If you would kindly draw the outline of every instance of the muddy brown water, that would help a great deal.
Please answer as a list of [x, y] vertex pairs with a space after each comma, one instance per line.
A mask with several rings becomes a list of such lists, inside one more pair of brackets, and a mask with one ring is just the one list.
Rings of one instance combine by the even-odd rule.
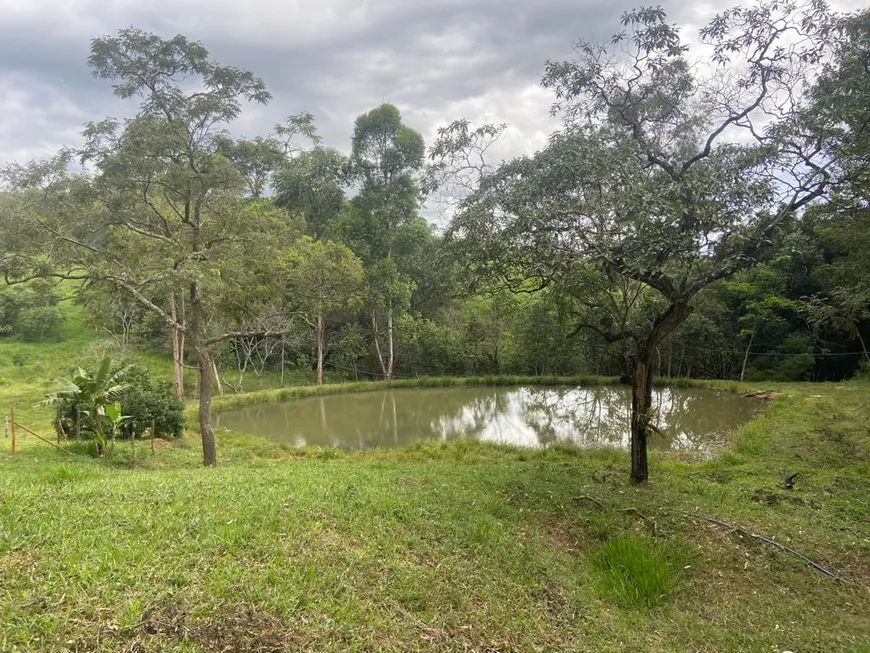
[[[418, 441], [449, 441], [465, 438], [531, 447], [568, 443], [583, 447], [606, 446], [627, 448], [629, 440], [630, 389], [622, 386], [580, 387], [459, 387], [399, 389], [309, 397], [216, 412], [215, 427], [262, 436], [294, 446], [314, 445], [352, 449], [400, 447]], [[651, 448], [707, 451], [722, 444], [728, 436], [762, 409], [764, 402], [729, 392], [702, 388], [666, 388], [654, 390], [655, 423], [664, 435], [652, 435]]]

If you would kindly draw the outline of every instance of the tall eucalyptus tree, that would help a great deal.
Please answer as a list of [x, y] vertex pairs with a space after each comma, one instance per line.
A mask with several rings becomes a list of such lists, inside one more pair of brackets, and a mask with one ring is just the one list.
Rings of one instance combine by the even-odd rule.
[[[398, 228], [415, 217], [419, 203], [419, 192], [414, 174], [422, 168], [425, 150], [422, 135], [402, 123], [400, 111], [394, 105], [384, 104], [356, 118], [354, 128], [350, 170], [353, 178], [360, 186], [355, 202], [358, 209], [371, 217], [376, 229], [377, 246], [371, 249], [371, 268], [378, 271], [371, 286], [378, 289], [376, 294], [383, 299], [387, 333], [387, 352], [385, 361], [379, 342], [377, 310], [373, 308], [371, 313], [373, 334], [378, 358], [384, 378], [391, 379], [394, 371], [394, 327], [395, 297], [402, 294], [402, 288], [408, 284], [394, 273], [394, 242]], [[391, 288], [382, 288], [384, 282], [390, 283]]]

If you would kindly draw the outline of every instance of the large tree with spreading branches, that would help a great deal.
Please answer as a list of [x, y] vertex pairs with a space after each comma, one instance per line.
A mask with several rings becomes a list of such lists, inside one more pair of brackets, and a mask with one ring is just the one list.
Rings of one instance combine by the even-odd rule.
[[564, 123], [541, 152], [505, 163], [482, 180], [478, 189], [465, 200], [450, 226], [450, 234], [468, 262], [482, 273], [494, 274], [516, 291], [531, 291], [554, 283], [575, 284], [593, 266], [612, 280], [626, 279], [645, 288], [644, 311], [634, 320], [620, 320], [604, 305], [590, 302], [577, 325], [625, 348], [632, 388], [631, 431], [631, 480], [648, 481], [647, 438], [656, 429], [651, 398], [656, 347], [691, 314], [695, 297], [704, 288], [759, 260], [778, 226], [825, 193], [837, 175], [818, 137], [800, 126], [816, 71], [825, 58], [834, 23], [824, 3], [762, 2], [753, 6], [733, 8], [715, 16], [694, 41], [686, 42], [661, 8], [642, 8], [623, 14], [622, 29], [605, 44], [577, 42], [573, 61], [548, 62], [542, 84], [556, 95], [553, 111]]

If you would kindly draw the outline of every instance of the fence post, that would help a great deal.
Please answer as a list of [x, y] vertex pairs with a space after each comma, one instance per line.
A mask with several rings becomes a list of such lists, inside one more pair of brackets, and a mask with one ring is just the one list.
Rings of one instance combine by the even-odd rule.
[[16, 452], [16, 439], [15, 416], [15, 407], [14, 402], [11, 407], [11, 452], [13, 456]]

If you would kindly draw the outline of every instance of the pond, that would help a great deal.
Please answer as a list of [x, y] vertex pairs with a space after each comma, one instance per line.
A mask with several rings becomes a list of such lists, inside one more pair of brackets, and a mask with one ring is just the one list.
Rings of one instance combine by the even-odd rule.
[[[263, 436], [295, 446], [314, 445], [352, 449], [400, 447], [418, 441], [448, 441], [465, 438], [531, 447], [568, 443], [584, 447], [595, 446], [628, 447], [629, 437], [630, 388], [623, 386], [594, 387], [456, 387], [396, 389], [305, 398], [228, 410], [215, 414], [215, 428]], [[706, 451], [722, 443], [726, 436], [762, 410], [763, 402], [734, 393], [702, 388], [654, 389], [655, 424], [664, 435], [654, 434], [649, 447]]]

